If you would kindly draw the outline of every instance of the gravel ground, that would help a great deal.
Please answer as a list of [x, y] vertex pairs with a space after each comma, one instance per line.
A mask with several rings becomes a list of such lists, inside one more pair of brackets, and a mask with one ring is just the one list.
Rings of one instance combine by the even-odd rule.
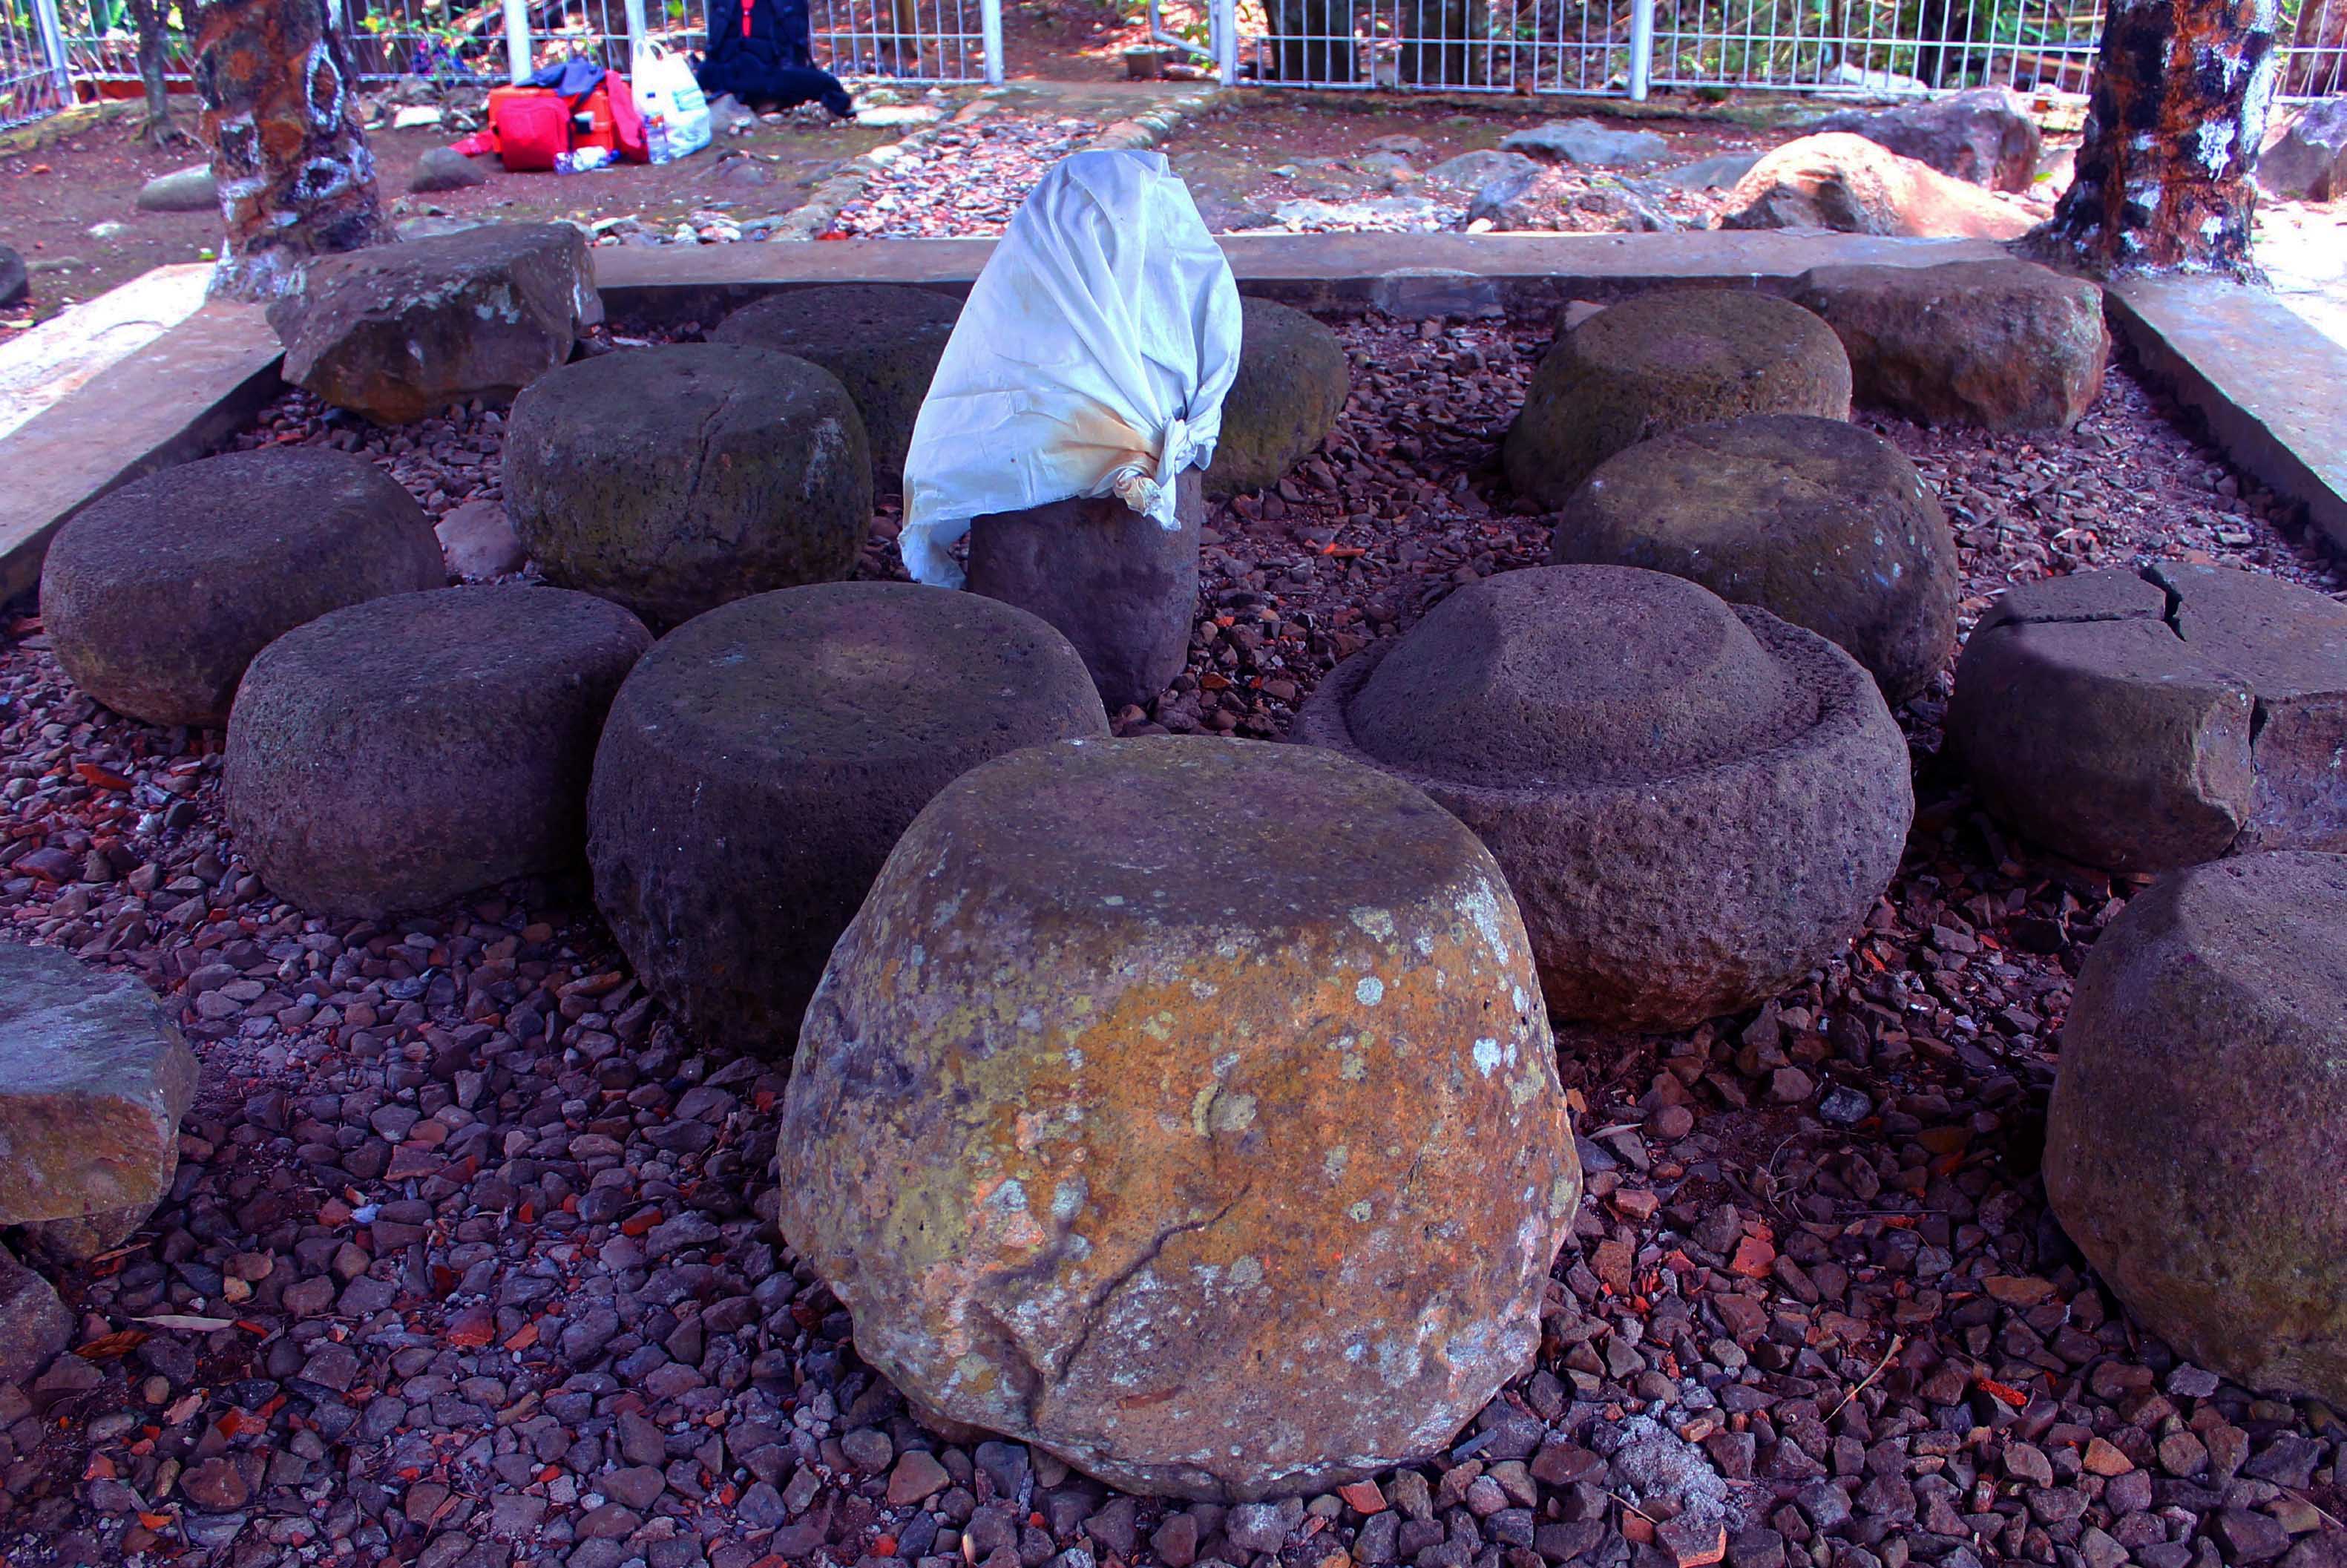
[[[1180, 1507], [1116, 1496], [1017, 1444], [953, 1448], [925, 1433], [852, 1351], [846, 1316], [775, 1235], [770, 1154], [783, 1073], [682, 1040], [637, 986], [578, 885], [525, 885], [434, 917], [384, 926], [312, 923], [263, 893], [220, 830], [217, 737], [123, 722], [70, 690], [24, 607], [0, 637], [0, 922], [144, 977], [177, 1008], [207, 1070], [173, 1194], [129, 1246], [85, 1266], [48, 1266], [84, 1323], [80, 1347], [28, 1389], [0, 1389], [0, 1553], [14, 1568], [60, 1563], [774, 1565], [905, 1559], [997, 1568], [1409, 1562], [1442, 1568], [1701, 1562], [1721, 1543], [1738, 1568], [2029, 1563], [2168, 1568], [2347, 1563], [2339, 1419], [2321, 1405], [2263, 1400], [2184, 1363], [2127, 1322], [2047, 1216], [2035, 1168], [2055, 1041], [2082, 953], [2135, 888], [2008, 840], [1936, 758], [1942, 689], [1908, 706], [1921, 807], [1904, 866], [1850, 956], [1757, 1013], [1655, 1039], [1567, 1030], [1559, 1040], [1591, 1180], [1574, 1245], [1558, 1260], [1538, 1369], [1505, 1392], [1444, 1459], [1284, 1508]], [[1276, 491], [1214, 509], [1192, 665], [1166, 699], [1119, 723], [1273, 736], [1332, 661], [1408, 625], [1455, 584], [1542, 558], [1547, 528], [1505, 493], [1492, 459], [1543, 332], [1350, 323], [1357, 393], [1334, 439]], [[2270, 498], [2228, 470], [2122, 368], [2078, 432], [2033, 444], [1884, 425], [1942, 491], [1962, 539], [1968, 623], [2006, 581], [2149, 555], [2227, 559], [2334, 589], [2333, 571]], [[323, 418], [297, 395], [243, 441], [321, 440], [374, 454], [434, 511], [496, 491], [497, 415], [475, 412], [392, 436]], [[889, 572], [884, 514], [864, 569]]]
[[1035, 181], [1057, 161], [1083, 147], [1102, 128], [1092, 121], [1070, 118], [1044, 120], [997, 115], [938, 129], [873, 178], [862, 197], [844, 207], [832, 230], [844, 237], [998, 237]]

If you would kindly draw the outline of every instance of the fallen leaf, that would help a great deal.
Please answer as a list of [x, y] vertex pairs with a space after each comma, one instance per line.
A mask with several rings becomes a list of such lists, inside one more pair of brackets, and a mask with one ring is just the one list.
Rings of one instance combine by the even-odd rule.
[[164, 1327], [194, 1331], [210, 1331], [238, 1327], [234, 1320], [183, 1314], [161, 1314], [135, 1317], [134, 1322], [151, 1324]]
[[150, 1337], [147, 1332], [135, 1329], [124, 1329], [108, 1334], [77, 1348], [76, 1353], [86, 1359], [96, 1361], [119, 1358], [128, 1354]]

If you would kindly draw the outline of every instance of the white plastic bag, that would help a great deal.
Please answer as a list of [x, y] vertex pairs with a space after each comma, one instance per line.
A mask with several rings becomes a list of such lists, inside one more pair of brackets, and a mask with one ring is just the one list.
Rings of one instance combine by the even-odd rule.
[[1184, 467], [1207, 466], [1219, 433], [1223, 401], [1237, 371], [1241, 329], [1238, 294], [1226, 260], [1162, 154], [1121, 150], [1078, 152], [1049, 170], [1020, 207], [973, 287], [917, 419], [905, 466], [906, 518], [899, 546], [908, 573], [919, 582], [958, 588], [964, 575], [947, 552], [977, 517], [1112, 493], [1169, 529], [1176, 528], [1174, 478]]
[[712, 135], [711, 115], [706, 101], [687, 58], [648, 43], [638, 56], [631, 88], [638, 113], [646, 125], [648, 145], [652, 141], [649, 131], [656, 116], [664, 127], [667, 156], [663, 159], [655, 149], [651, 154], [654, 161], [667, 161], [687, 156], [708, 145]]

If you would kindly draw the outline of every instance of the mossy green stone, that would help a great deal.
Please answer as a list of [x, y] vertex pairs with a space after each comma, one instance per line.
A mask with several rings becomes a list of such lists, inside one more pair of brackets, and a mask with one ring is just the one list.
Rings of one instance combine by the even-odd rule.
[[841, 284], [791, 291], [769, 296], [731, 314], [712, 336], [712, 341], [764, 348], [802, 358], [838, 376], [865, 420], [876, 482], [883, 490], [898, 490], [913, 428], [960, 311], [959, 302], [934, 291], [903, 284]]
[[1349, 396], [1350, 376], [1344, 346], [1334, 332], [1305, 313], [1268, 301], [1246, 297], [1242, 302], [1242, 351], [1237, 374], [1224, 402], [1221, 431], [1213, 462], [1204, 472], [1205, 494], [1216, 498], [1270, 487], [1327, 438]]
[[506, 503], [518, 532], [550, 583], [597, 594], [627, 607], [657, 630], [752, 593], [845, 579], [853, 569], [871, 524], [874, 479], [864, 422], [839, 379], [815, 364], [768, 350], [729, 343], [682, 343], [604, 354], [566, 365], [524, 390], [511, 412], [505, 447]]
[[1536, 370], [1521, 411], [1503, 445], [1504, 469], [1515, 492], [1542, 507], [1559, 508], [1600, 464], [1618, 452], [1668, 431], [1756, 414], [1780, 413], [1847, 419], [1851, 399], [1851, 370], [1842, 344], [1824, 322], [1794, 303], [1756, 292], [1724, 290], [1675, 290], [1639, 295], [1605, 309], [1561, 336]]

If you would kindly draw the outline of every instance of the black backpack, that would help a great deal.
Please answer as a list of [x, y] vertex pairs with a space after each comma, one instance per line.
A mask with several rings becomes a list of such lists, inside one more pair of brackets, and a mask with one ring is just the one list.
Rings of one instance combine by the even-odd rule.
[[708, 52], [695, 66], [695, 77], [704, 94], [712, 97], [729, 93], [745, 105], [788, 108], [803, 102], [818, 101], [841, 118], [853, 116], [853, 103], [836, 77], [813, 65], [807, 0], [720, 0], [712, 9]]

